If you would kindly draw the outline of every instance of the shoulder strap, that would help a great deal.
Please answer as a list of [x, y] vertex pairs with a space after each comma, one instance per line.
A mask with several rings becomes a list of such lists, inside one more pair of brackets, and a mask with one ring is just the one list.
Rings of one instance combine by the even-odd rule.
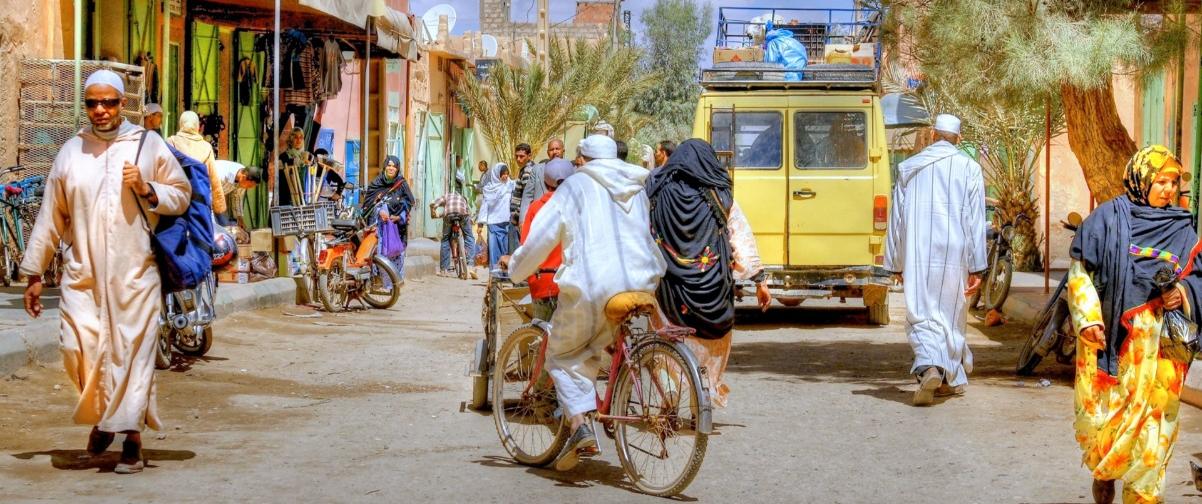
[[[148, 218], [145, 211], [142, 206], [141, 199], [131, 187], [129, 190], [134, 197], [135, 202], [137, 206], [149, 233], [153, 235], [155, 231], [150, 227]], [[140, 155], [146, 140], [149, 131], [144, 129], [141, 133], [135, 158], [134, 165], [138, 165], [140, 160]]]

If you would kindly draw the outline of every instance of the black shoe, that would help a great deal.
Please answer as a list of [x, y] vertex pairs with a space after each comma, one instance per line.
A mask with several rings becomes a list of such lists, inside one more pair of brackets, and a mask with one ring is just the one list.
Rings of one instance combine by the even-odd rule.
[[1114, 480], [1100, 480], [1094, 479], [1092, 487], [1092, 491], [1095, 503], [1100, 504], [1112, 504], [1114, 501], [1116, 492]]
[[591, 457], [596, 454], [596, 446], [597, 444], [595, 436], [590, 425], [586, 422], [579, 427], [571, 436], [568, 440], [563, 450], [555, 463], [555, 469], [559, 471], [567, 471], [573, 469], [579, 462], [581, 457], [586, 458]]

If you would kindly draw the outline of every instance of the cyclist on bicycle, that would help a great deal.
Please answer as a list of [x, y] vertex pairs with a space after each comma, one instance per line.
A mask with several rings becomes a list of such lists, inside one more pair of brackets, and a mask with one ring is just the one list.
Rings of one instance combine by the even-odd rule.
[[581, 174], [566, 179], [533, 220], [525, 241], [512, 257], [501, 257], [501, 267], [508, 267], [513, 277], [524, 278], [536, 272], [544, 260], [558, 247], [562, 246], [563, 263], [555, 278], [559, 288], [558, 307], [551, 320], [553, 328], [548, 342], [547, 369], [555, 384], [560, 402], [570, 418], [571, 435], [556, 464], [557, 470], [568, 470], [575, 466], [581, 456], [595, 455], [596, 438], [584, 415], [597, 410], [595, 383], [599, 369], [607, 355], [606, 348], [611, 342], [615, 325], [604, 313], [607, 302], [613, 297], [624, 292], [643, 292], [652, 295], [667, 266], [650, 233], [648, 197], [644, 191], [644, 182], [649, 173], [646, 169], [618, 160], [616, 143], [605, 135], [592, 135], [581, 142], [577, 150], [586, 163], [578, 169]]
[[476, 272], [470, 265], [474, 258], [476, 245], [474, 236], [471, 231], [470, 208], [467, 199], [461, 194], [463, 190], [462, 176], [457, 173], [454, 191], [447, 193], [430, 203], [430, 214], [432, 219], [440, 218], [437, 212], [438, 207], [443, 207], [443, 229], [441, 237], [440, 264], [440, 273], [444, 274], [450, 271], [451, 253], [451, 238], [454, 220], [460, 220], [460, 231], [463, 235], [465, 250], [460, 251], [461, 254], [466, 254], [469, 262], [469, 273], [472, 279], [477, 278]]
[[[562, 263], [562, 248], [557, 246], [539, 266], [538, 270], [527, 279], [534, 307], [533, 314], [536, 319], [550, 321], [556, 307], [559, 290], [554, 278], [558, 269]], [[554, 158], [543, 165], [543, 181], [546, 191], [540, 198], [532, 202], [527, 211], [521, 230], [521, 237], [527, 237], [535, 216], [553, 196], [557, 186], [574, 173], [575, 169], [571, 162], [558, 158]]]

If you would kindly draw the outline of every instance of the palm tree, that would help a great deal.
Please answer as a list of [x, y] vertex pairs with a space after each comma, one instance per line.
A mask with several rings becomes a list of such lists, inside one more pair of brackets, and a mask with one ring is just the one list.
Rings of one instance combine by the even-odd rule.
[[456, 92], [497, 154], [509, 155], [519, 143], [529, 143], [535, 152], [540, 151], [586, 105], [592, 105], [602, 113], [601, 117], [620, 130], [635, 130], [644, 120], [631, 107], [634, 97], [656, 82], [660, 76], [639, 72], [640, 50], [620, 45], [610, 47], [607, 41], [588, 42], [553, 39], [549, 45], [546, 69], [537, 62], [528, 66], [499, 64], [483, 82], [470, 73], [460, 83]]

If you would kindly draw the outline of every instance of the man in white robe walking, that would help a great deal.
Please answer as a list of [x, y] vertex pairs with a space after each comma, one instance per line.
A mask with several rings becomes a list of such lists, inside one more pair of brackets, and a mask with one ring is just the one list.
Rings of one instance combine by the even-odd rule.
[[[140, 434], [144, 427], [162, 429], [157, 412], [154, 361], [161, 301], [160, 279], [149, 237], [160, 215], [180, 215], [187, 209], [192, 192], [189, 180], [162, 138], [122, 118], [124, 82], [117, 73], [99, 69], [84, 84], [84, 101], [90, 124], [63, 145], [48, 176], [44, 198], [19, 271], [29, 279], [24, 298], [25, 310], [34, 318], [41, 316], [42, 275], [60, 243], [65, 244], [60, 309], [60, 344], [66, 372], [80, 394], [74, 413], [75, 423], [94, 426], [86, 450], [95, 457], [103, 454], [118, 432], [126, 434], [117, 473], [139, 473], [144, 467]], [[146, 209], [146, 224], [139, 207]]]
[[912, 401], [917, 407], [932, 404], [935, 395], [961, 395], [972, 367], [972, 355], [966, 341], [967, 297], [980, 288], [982, 274], [987, 267], [986, 252], [984, 182], [980, 165], [957, 148], [960, 138], [960, 119], [944, 113], [936, 118], [932, 145], [900, 164], [894, 192], [884, 265], [904, 286], [907, 314], [906, 330], [915, 358], [911, 371], [920, 382]]
[[646, 169], [618, 160], [616, 142], [603, 135], [593, 135], [582, 141], [578, 150], [586, 163], [557, 187], [555, 195], [534, 217], [528, 236], [511, 258], [502, 258], [502, 265], [507, 264], [512, 278], [529, 278], [557, 245], [562, 245], [563, 262], [554, 278], [559, 287], [558, 306], [553, 316], [546, 363], [561, 402], [571, 419], [572, 436], [556, 464], [558, 470], [568, 470], [575, 466], [581, 454], [587, 455], [596, 444], [595, 436], [585, 418], [585, 414], [596, 410], [595, 381], [616, 327], [603, 312], [611, 297], [626, 292], [641, 292], [653, 296], [659, 280], [666, 272], [666, 263], [651, 236], [649, 218], [649, 200], [644, 190], [644, 182], [649, 173]]

